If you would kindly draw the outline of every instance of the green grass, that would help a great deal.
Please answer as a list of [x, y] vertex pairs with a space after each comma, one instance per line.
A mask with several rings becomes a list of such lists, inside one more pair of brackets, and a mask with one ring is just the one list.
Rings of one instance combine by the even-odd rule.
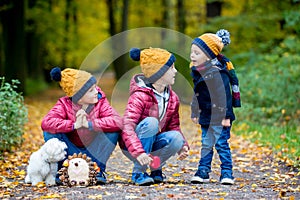
[[243, 122], [238, 122], [234, 124], [233, 128], [233, 132], [238, 135], [242, 135], [249, 139], [253, 142], [267, 146], [271, 148], [278, 158], [279, 158], [288, 165], [295, 167], [300, 168], [300, 151], [299, 147], [300, 139], [300, 126], [294, 125], [270, 126], [260, 124], [247, 121], [241, 121]]

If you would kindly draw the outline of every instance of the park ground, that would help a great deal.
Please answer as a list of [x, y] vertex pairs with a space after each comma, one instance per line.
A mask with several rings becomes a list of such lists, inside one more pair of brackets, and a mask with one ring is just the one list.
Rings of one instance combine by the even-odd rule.
[[[15, 147], [12, 152], [4, 152], [4, 160], [0, 160], [0, 199], [190, 199], [286, 199], [293, 200], [300, 199], [300, 172], [296, 169], [288, 166], [277, 157], [270, 148], [250, 142], [249, 138], [232, 133], [230, 141], [234, 166], [235, 184], [231, 186], [219, 184], [220, 168], [220, 162], [217, 154], [215, 154], [212, 166], [211, 181], [206, 184], [193, 184], [189, 181], [196, 171], [199, 159], [201, 146], [200, 139], [201, 130], [199, 126], [193, 124], [190, 119], [190, 111], [188, 105], [182, 105], [180, 110], [181, 122], [181, 127], [189, 143], [191, 148], [189, 157], [182, 161], [176, 159], [176, 157], [172, 157], [163, 168], [166, 178], [164, 183], [147, 186], [136, 186], [130, 183], [132, 163], [125, 157], [117, 146], [107, 164], [107, 176], [108, 184], [101, 186], [77, 187], [54, 186], [48, 187], [41, 183], [34, 187], [24, 183], [24, 178], [26, 174], [26, 167], [31, 153], [39, 149], [43, 142], [42, 132], [40, 126], [41, 121], [43, 117], [54, 104], [59, 96], [63, 95], [59, 89], [50, 89], [33, 97], [26, 97], [25, 102], [28, 108], [28, 112], [29, 120], [25, 127], [24, 140], [23, 144], [19, 147]], [[114, 103], [114, 105], [121, 114], [124, 109], [124, 103]], [[102, 83], [104, 88], [107, 82], [104, 78]]]

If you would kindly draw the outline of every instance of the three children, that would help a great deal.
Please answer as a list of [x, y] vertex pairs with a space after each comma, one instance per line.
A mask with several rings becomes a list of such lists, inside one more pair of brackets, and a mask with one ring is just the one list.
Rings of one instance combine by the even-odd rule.
[[[177, 153], [180, 159], [185, 159], [188, 155], [189, 146], [180, 129], [179, 114], [179, 98], [170, 86], [174, 84], [176, 71], [174, 64], [175, 56], [166, 50], [158, 48], [150, 48], [142, 50], [134, 48], [130, 50], [130, 56], [134, 61], [139, 61], [142, 73], [133, 76], [130, 83], [130, 95], [123, 119], [110, 105], [106, 98], [104, 93], [96, 84], [96, 79], [89, 73], [85, 71], [67, 68], [62, 71], [58, 68], [53, 68], [50, 74], [53, 80], [58, 81], [67, 95], [59, 99], [42, 121], [42, 127], [45, 141], [55, 137], [65, 142], [68, 147], [67, 152], [69, 156], [75, 153], [85, 153], [95, 161], [101, 169], [97, 177], [98, 184], [106, 184], [106, 179], [104, 174], [107, 162], [118, 141], [124, 154], [132, 161], [134, 165], [131, 178], [133, 183], [139, 185], [148, 185], [163, 182], [164, 178], [162, 167], [169, 158]], [[191, 105], [192, 109], [192, 120], [201, 125], [202, 133], [202, 140], [201, 157], [197, 171], [191, 181], [193, 183], [201, 183], [208, 182], [213, 154], [213, 147], [215, 147], [222, 163], [220, 182], [224, 184], [234, 184], [234, 178], [232, 172], [232, 161], [230, 148], [228, 142], [231, 126], [234, 119], [233, 107], [240, 107], [240, 101], [238, 81], [231, 63], [226, 57], [220, 54], [224, 46], [230, 43], [230, 36], [228, 31], [222, 29], [215, 34], [206, 33], [194, 39], [192, 43], [190, 56], [191, 62], [191, 74], [193, 79], [195, 96]], [[150, 176], [146, 171], [153, 160], [153, 156], [159, 156], [161, 163], [157, 169], [150, 167]]]

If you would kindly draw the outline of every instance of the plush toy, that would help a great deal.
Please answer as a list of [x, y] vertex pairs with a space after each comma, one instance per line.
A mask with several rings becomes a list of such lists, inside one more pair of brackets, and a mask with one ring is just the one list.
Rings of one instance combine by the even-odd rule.
[[54, 185], [55, 185], [55, 178], [58, 166], [58, 162], [66, 158], [66, 153], [67, 145], [63, 142], [57, 139], [58, 138], [52, 138], [54, 139], [49, 139], [39, 150], [33, 153], [30, 157], [29, 163], [27, 167], [27, 174], [25, 178], [25, 182], [27, 183], [31, 183], [32, 185], [36, 185], [40, 182], [45, 181], [45, 184], [49, 186]]
[[90, 157], [89, 157], [85, 154], [79, 153], [78, 156], [75, 152], [72, 156], [68, 156], [68, 160], [67, 158], [63, 163], [63, 167], [57, 172], [61, 175], [59, 177], [63, 184], [63, 185], [68, 186], [82, 186], [95, 185], [97, 181], [96, 180], [96, 175], [100, 170], [100, 169], [95, 162], [92, 162]]

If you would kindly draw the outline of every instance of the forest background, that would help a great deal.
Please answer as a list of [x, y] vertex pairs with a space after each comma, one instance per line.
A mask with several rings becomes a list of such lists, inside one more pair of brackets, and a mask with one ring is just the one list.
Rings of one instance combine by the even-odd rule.
[[[205, 32], [215, 32], [222, 28], [229, 30], [231, 34], [231, 44], [222, 51], [233, 62], [240, 81], [242, 108], [235, 110], [238, 119], [233, 133], [244, 134], [246, 129], [253, 141], [272, 147], [282, 158], [290, 158], [288, 165], [299, 166], [300, 149], [298, 147], [300, 139], [300, 86], [299, 82], [300, 76], [300, 0], [294, 0], [275, 1], [269, 0], [189, 0], [90, 0], [86, 1], [72, 0], [0, 0], [0, 77], [4, 76], [7, 81], [18, 79], [21, 83], [18, 90], [26, 96], [34, 95], [53, 86], [49, 77], [49, 70], [54, 66], [79, 68], [90, 52], [98, 45], [115, 35], [139, 28], [152, 27], [163, 28], [159, 39], [162, 43], [168, 39], [163, 30], [173, 30], [193, 38], [198, 36]], [[105, 72], [113, 73], [116, 82], [136, 65], [127, 57], [130, 46], [126, 46], [126, 40], [121, 40], [109, 47], [113, 53], [115, 48], [121, 46], [128, 50], [126, 54], [120, 56], [111, 63], [99, 62], [92, 71], [97, 74], [97, 70], [105, 68]], [[190, 61], [177, 55], [176, 67], [186, 80], [191, 81], [188, 68]], [[105, 91], [111, 97], [112, 91]], [[184, 43], [187, 49], [190, 44]]]

